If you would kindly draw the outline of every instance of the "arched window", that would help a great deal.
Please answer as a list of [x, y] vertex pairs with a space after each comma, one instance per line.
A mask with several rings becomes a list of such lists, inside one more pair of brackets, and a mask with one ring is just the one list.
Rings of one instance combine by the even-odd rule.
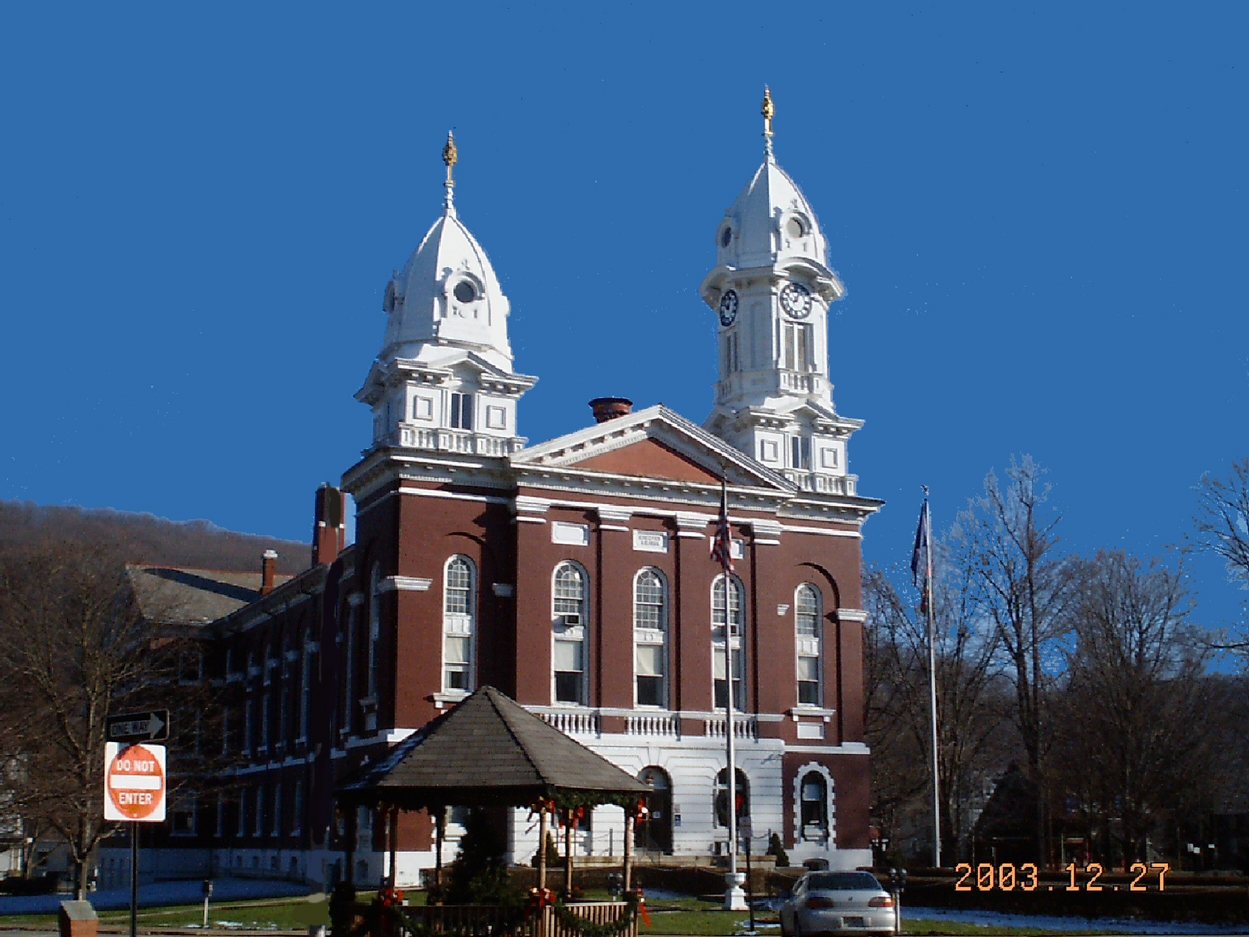
[[585, 571], [577, 564], [566, 562], [557, 566], [554, 573], [552, 594], [553, 662], [553, 698], [555, 702], [584, 704], [586, 697], [586, 645], [588, 601], [587, 578]]
[[800, 778], [800, 838], [806, 841], [824, 841], [828, 834], [828, 787], [824, 775], [817, 771], [809, 771]]
[[444, 590], [443, 690], [450, 693], [467, 693], [474, 689], [474, 645], [477, 617], [476, 585], [477, 579], [475, 566], [469, 558], [458, 555], [450, 558], [445, 567]]
[[[715, 825], [719, 827], [726, 827], [728, 823], [727, 805], [728, 801], [728, 768], [722, 768], [716, 778], [714, 803]], [[745, 773], [740, 769], [735, 769], [736, 818], [750, 817], [750, 785]]]
[[794, 599], [797, 663], [797, 696], [799, 705], [820, 706], [822, 697], [822, 601], [818, 589], [810, 583], [803, 583], [796, 590]]
[[725, 659], [726, 617], [728, 625], [727, 632], [732, 658], [733, 706], [738, 709], [745, 709], [743, 637], [744, 630], [744, 605], [742, 583], [735, 577], [729, 576], [726, 601], [726, 577], [722, 574], [713, 581], [711, 600], [713, 635], [712, 645], [714, 692], [714, 707], [723, 709], [727, 704], [726, 663]]
[[367, 640], [367, 666], [366, 677], [367, 697], [371, 700], [376, 700], [377, 686], [378, 647], [380, 635], [381, 572], [379, 566], [375, 564], [371, 570], [369, 596], [369, 628]]
[[667, 624], [666, 583], [661, 573], [653, 568], [644, 568], [636, 574], [634, 588], [636, 705], [663, 707], [667, 706], [667, 651], [666, 644]]

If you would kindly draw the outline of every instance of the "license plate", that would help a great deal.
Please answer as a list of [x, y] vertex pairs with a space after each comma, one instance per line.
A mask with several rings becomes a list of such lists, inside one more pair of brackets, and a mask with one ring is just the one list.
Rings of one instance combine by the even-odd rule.
[[843, 921], [844, 926], [861, 928], [866, 926], [864, 917], [845, 917]]

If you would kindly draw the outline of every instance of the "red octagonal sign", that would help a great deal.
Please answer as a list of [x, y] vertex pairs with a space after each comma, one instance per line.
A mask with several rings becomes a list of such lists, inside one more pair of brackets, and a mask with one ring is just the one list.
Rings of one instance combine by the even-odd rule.
[[105, 819], [117, 821], [148, 822], [163, 822], [166, 812], [166, 746], [150, 744], [123, 745], [119, 743], [106, 743], [105, 802]]

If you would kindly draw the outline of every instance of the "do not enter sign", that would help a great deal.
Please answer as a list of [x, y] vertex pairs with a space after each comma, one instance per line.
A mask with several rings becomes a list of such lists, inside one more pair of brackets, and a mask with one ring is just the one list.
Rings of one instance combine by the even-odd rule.
[[105, 757], [105, 819], [117, 821], [164, 822], [166, 811], [166, 746], [151, 744], [123, 745], [119, 743], [107, 743]]

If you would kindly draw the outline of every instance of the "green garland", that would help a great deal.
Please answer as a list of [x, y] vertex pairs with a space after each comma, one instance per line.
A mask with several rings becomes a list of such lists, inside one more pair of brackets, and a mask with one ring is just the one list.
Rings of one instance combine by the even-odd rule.
[[585, 937], [617, 937], [627, 932], [635, 922], [638, 913], [639, 901], [635, 893], [624, 896], [626, 907], [625, 912], [617, 922], [598, 924], [575, 914], [559, 901], [552, 906], [559, 922], [565, 927]]

